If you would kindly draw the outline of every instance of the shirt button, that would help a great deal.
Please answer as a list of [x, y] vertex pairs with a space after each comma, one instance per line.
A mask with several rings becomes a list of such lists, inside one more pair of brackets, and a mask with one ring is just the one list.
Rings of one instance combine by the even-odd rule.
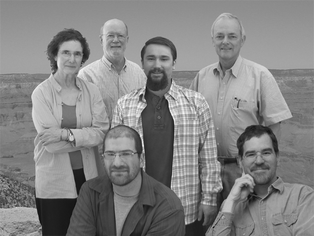
[[156, 108], [158, 109], [159, 110], [160, 110], [160, 106]]
[[219, 115], [222, 113], [218, 112], [218, 116]]
[[219, 128], [216, 129], [219, 130]]
[[161, 116], [157, 116], [157, 119], [161, 119]]
[[219, 146], [219, 143], [217, 143], [217, 146]]

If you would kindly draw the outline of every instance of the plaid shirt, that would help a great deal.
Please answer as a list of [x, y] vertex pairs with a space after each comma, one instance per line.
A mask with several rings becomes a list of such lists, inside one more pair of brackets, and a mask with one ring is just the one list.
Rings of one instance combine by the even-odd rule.
[[[174, 136], [173, 159], [171, 188], [181, 200], [185, 213], [185, 224], [193, 223], [197, 218], [200, 201], [202, 204], [216, 206], [217, 194], [222, 189], [222, 185], [220, 175], [220, 164], [217, 160], [217, 153], [213, 121], [209, 107], [204, 97], [199, 93], [176, 85], [173, 80], [169, 91], [164, 95], [167, 100], [169, 105], [169, 109], [174, 121]], [[137, 130], [143, 141], [143, 132], [141, 114], [147, 104], [145, 97], [146, 88], [135, 90], [119, 99], [113, 115], [112, 123], [112, 127], [121, 124], [127, 125]]]

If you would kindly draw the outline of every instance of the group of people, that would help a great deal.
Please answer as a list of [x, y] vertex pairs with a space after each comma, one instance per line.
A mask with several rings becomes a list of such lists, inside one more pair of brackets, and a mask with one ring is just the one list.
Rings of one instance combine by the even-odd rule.
[[142, 68], [124, 57], [124, 53], [129, 39], [127, 26], [122, 20], [110, 19], [100, 28], [100, 41], [104, 53], [102, 58], [82, 68], [90, 53], [86, 39], [75, 29], [66, 29], [58, 33], [48, 45], [47, 54], [53, 73], [33, 91], [32, 98], [32, 115], [36, 130], [34, 157], [36, 169], [35, 187], [36, 191], [36, 205], [43, 235], [192, 235], [310, 235], [314, 230], [314, 192], [310, 187], [294, 184], [286, 184], [275, 174], [279, 159], [278, 141], [280, 137], [280, 122], [293, 117], [273, 76], [265, 67], [241, 57], [240, 51], [245, 42], [246, 37], [243, 25], [237, 17], [229, 13], [222, 13], [214, 22], [211, 29], [212, 42], [220, 61], [201, 69], [188, 89], [177, 85], [171, 77], [177, 58], [176, 46], [169, 39], [162, 37], [155, 37], [148, 40], [140, 51]]

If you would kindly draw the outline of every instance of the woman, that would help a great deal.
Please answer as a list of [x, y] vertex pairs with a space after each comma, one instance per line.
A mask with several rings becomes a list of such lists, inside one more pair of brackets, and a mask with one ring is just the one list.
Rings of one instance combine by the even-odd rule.
[[77, 77], [77, 73], [84, 62], [89, 58], [90, 50], [85, 38], [77, 31], [73, 29], [65, 29], [53, 37], [47, 48], [47, 54], [52, 70], [50, 77], [37, 86], [32, 95], [32, 117], [37, 133], [34, 143], [35, 147], [34, 151], [35, 169], [36, 176], [35, 180], [36, 200], [37, 211], [42, 228], [43, 235], [65, 235], [69, 224], [70, 219], [81, 185], [87, 180], [95, 177], [103, 173], [103, 166], [100, 162], [97, 146], [102, 143], [105, 133], [109, 128], [109, 123], [100, 92], [96, 86]]

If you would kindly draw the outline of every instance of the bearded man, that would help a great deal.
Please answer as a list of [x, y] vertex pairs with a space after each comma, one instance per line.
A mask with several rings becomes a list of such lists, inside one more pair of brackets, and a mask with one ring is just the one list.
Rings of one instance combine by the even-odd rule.
[[217, 194], [223, 189], [220, 174], [220, 164], [217, 160], [217, 154], [213, 121], [209, 107], [204, 97], [199, 93], [176, 85], [172, 78], [172, 72], [176, 63], [177, 53], [175, 46], [170, 40], [162, 37], [156, 37], [147, 41], [141, 51], [141, 59], [143, 70], [147, 77], [146, 87], [134, 91], [119, 99], [113, 115], [112, 126], [123, 124], [131, 127], [138, 131], [143, 141], [145, 156], [143, 169], [151, 176], [173, 190], [181, 201], [185, 214], [186, 235], [205, 235], [202, 223], [205, 228], [212, 223], [217, 213]]

